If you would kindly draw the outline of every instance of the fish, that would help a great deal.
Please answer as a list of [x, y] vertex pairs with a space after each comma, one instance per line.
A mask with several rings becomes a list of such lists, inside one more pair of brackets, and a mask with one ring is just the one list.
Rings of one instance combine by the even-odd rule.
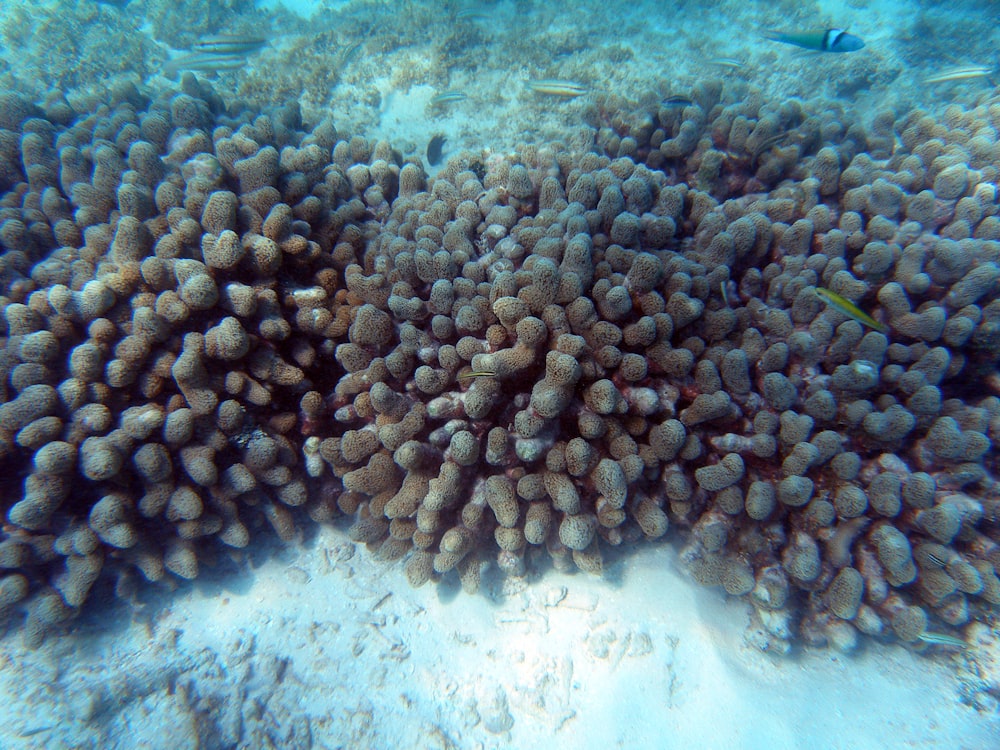
[[994, 72], [992, 68], [988, 66], [973, 66], [956, 67], [944, 70], [939, 73], [923, 79], [923, 83], [929, 85], [934, 84], [983, 78], [992, 85], [991, 77]]
[[789, 137], [789, 131], [783, 131], [767, 137], [760, 141], [755, 150], [755, 154], [759, 154], [780, 143]]
[[947, 634], [925, 631], [918, 636], [918, 639], [923, 642], [929, 644], [954, 647], [963, 649], [968, 647], [968, 643], [961, 639]]
[[242, 55], [223, 55], [200, 53], [189, 53], [167, 61], [163, 68], [162, 72], [165, 77], [173, 79], [182, 71], [206, 72], [211, 74], [240, 69], [246, 65], [246, 57]]
[[441, 161], [443, 148], [444, 144], [447, 140], [445, 136], [436, 133], [430, 140], [426, 149], [426, 157], [428, 162], [432, 167]]
[[477, 8], [473, 7], [470, 7], [459, 10], [454, 17], [457, 20], [463, 20], [477, 22], [481, 22], [488, 21], [490, 17], [488, 14]]
[[665, 107], [669, 109], [675, 108], [682, 109], [693, 105], [694, 103], [690, 98], [680, 95], [674, 95], [667, 97], [661, 101], [661, 106]]
[[844, 315], [874, 330], [884, 334], [889, 333], [889, 328], [858, 308], [854, 303], [842, 296], [826, 288], [816, 287], [816, 294], [832, 307]]
[[26, 738], [50, 731], [55, 728], [55, 725], [46, 725], [22, 730], [17, 736], [21, 738]]
[[267, 38], [236, 34], [223, 34], [203, 38], [193, 44], [191, 49], [195, 52], [218, 55], [246, 55], [258, 50], [267, 43]]
[[438, 94], [431, 98], [430, 103], [433, 106], [439, 106], [459, 102], [468, 99], [468, 95], [461, 91], [455, 90], [450, 90]]
[[713, 58], [707, 61], [708, 64], [732, 69], [738, 69], [744, 67], [745, 63], [735, 58], [719, 57], [717, 58]]
[[832, 28], [825, 30], [816, 30], [797, 32], [765, 31], [764, 36], [769, 39], [811, 50], [838, 53], [845, 53], [859, 50], [865, 47], [863, 40], [843, 29]]
[[363, 42], [359, 40], [346, 47], [341, 54], [339, 62], [340, 66], [342, 67], [352, 60], [356, 54], [363, 46]]
[[937, 555], [933, 553], [928, 553], [927, 557], [929, 561], [940, 567], [946, 567], [946, 561]]
[[496, 372], [487, 370], [480, 371], [471, 371], [462, 373], [457, 376], [459, 380], [469, 379], [483, 377], [496, 377]]
[[575, 82], [566, 80], [550, 79], [527, 81], [527, 88], [535, 93], [566, 98], [573, 98], [587, 94], [589, 90], [584, 86]]
[[764, 139], [758, 143], [751, 153], [751, 168], [756, 168], [759, 158], [764, 154], [790, 137], [790, 131], [783, 131], [772, 135]]

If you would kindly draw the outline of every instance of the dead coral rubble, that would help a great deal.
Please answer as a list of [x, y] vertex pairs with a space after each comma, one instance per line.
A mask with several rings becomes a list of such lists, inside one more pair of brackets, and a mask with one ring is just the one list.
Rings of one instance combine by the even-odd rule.
[[[860, 633], [915, 642], [925, 630], [961, 626], [1000, 600], [1000, 532], [992, 439], [1000, 429], [996, 368], [1000, 339], [1000, 228], [996, 192], [1000, 106], [947, 110], [941, 122], [919, 112], [862, 126], [838, 111], [791, 102], [772, 107], [755, 95], [727, 104], [710, 85], [696, 92], [694, 107], [614, 116], [584, 144], [523, 147], [516, 158], [456, 159], [432, 182], [383, 142], [341, 138], [327, 121], [306, 133], [293, 106], [268, 115], [228, 115], [211, 90], [188, 75], [179, 93], [149, 102], [126, 86], [69, 125], [9, 93], [0, 101], [0, 228], [4, 339], [0, 447], [7, 520], [0, 546], [0, 612], [24, 614], [29, 643], [74, 615], [103, 575], [125, 594], [132, 579], [191, 578], [222, 549], [244, 549], [265, 522], [283, 539], [295, 538], [297, 523], [349, 515], [351, 536], [388, 560], [401, 559], [414, 586], [453, 571], [472, 592], [487, 561], [514, 577], [548, 557], [556, 568], [601, 572], [603, 549], [683, 529], [683, 559], [698, 581], [750, 599], [760, 616], [762, 645], [784, 647], [793, 635], [849, 650]], [[871, 331], [823, 302], [820, 286], [854, 301], [890, 329]]]

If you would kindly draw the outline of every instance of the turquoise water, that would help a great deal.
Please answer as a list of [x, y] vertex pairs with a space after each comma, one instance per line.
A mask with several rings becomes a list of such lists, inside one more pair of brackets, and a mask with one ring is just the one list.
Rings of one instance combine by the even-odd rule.
[[[513, 747], [550, 735], [562, 744], [649, 746], [672, 727], [682, 736], [717, 708], [699, 682], [694, 654], [708, 642], [733, 708], [706, 746], [830, 747], [828, 719], [800, 732], [774, 707], [757, 731], [741, 729], [756, 678], [801, 715], [810, 700], [772, 688], [794, 673], [805, 691], [850, 678], [856, 689], [830, 713], [860, 710], [869, 694], [921, 685], [936, 698], [933, 712], [911, 696], [875, 711], [837, 744], [874, 748], [896, 722], [924, 746], [993, 747], [1000, 690], [1000, 508], [994, 442], [1000, 428], [1000, 227], [995, 5], [977, 4], [419, 3], [80, 2], [7, 2], [0, 13], [0, 373], [0, 609], [8, 709], [0, 709], [0, 747]], [[523, 643], [558, 642], [565, 613], [581, 612], [563, 655]], [[597, 702], [604, 678], [657, 688]]]

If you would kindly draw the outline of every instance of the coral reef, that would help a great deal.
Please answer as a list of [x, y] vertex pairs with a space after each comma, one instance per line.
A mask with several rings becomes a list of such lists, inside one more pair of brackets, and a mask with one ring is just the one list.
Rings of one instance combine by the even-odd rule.
[[[992, 438], [1000, 428], [996, 367], [1000, 343], [1000, 226], [996, 190], [1000, 104], [949, 108], [941, 123], [920, 112], [881, 113], [868, 125], [831, 106], [768, 102], [757, 92], [725, 102], [719, 84], [696, 86], [692, 106], [626, 113], [601, 100], [604, 125], [564, 143], [521, 147], [514, 156], [459, 155], [433, 181], [384, 141], [340, 137], [329, 120], [306, 129], [296, 105], [263, 114], [231, 107], [208, 85], [187, 74], [179, 90], [150, 99], [128, 84], [113, 89], [106, 104], [79, 113], [57, 96], [39, 106], [11, 93], [0, 99], [0, 277], [4, 326], [0, 418], [4, 526], [0, 550], [0, 610], [35, 644], [75, 614], [102, 580], [127, 597], [137, 582], [193, 578], [223, 552], [238, 556], [265, 527], [289, 541], [303, 522], [349, 517], [349, 534], [385, 560], [401, 560], [413, 585], [450, 575], [475, 592], [487, 563], [513, 579], [545, 564], [600, 573], [605, 550], [678, 531], [684, 563], [697, 581], [749, 599], [760, 617], [762, 646], [785, 649], [792, 636], [849, 650], [861, 633], [919, 645], [925, 632], [961, 626], [1000, 600], [1000, 534]], [[817, 287], [841, 294], [889, 329], [884, 335], [826, 305]]]

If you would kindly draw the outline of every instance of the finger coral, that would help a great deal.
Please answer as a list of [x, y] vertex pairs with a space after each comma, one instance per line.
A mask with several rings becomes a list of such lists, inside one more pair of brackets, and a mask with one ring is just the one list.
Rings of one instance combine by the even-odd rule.
[[[289, 541], [305, 522], [342, 517], [350, 536], [385, 560], [401, 559], [414, 586], [451, 575], [474, 591], [486, 565], [516, 579], [548, 557], [556, 568], [600, 573], [606, 550], [664, 537], [683, 541], [682, 558], [696, 580], [752, 602], [776, 647], [787, 648], [791, 621], [805, 642], [850, 647], [853, 631], [917, 644], [924, 630], [961, 627], [979, 607], [999, 604], [1000, 539], [993, 442], [1000, 429], [1000, 304], [995, 161], [968, 149], [965, 129], [925, 128], [916, 113], [894, 118], [903, 145], [890, 155], [879, 152], [878, 136], [837, 110], [766, 103], [760, 94], [732, 102], [706, 86], [689, 106], [613, 117], [583, 148], [558, 143], [479, 161], [457, 156], [433, 179], [382, 142], [340, 137], [327, 122], [305, 133], [298, 108], [259, 117], [245, 111], [214, 122], [217, 94], [189, 75], [180, 93], [149, 100], [116, 92], [96, 111], [35, 128], [31, 111], [4, 123], [0, 144], [21, 141], [0, 208], [2, 330], [0, 448], [5, 480], [0, 617], [23, 617], [28, 641], [35, 644], [77, 613], [99, 581], [192, 579], [224, 549], [236, 556], [266, 529]], [[994, 141], [999, 115], [985, 104], [968, 113]]]

